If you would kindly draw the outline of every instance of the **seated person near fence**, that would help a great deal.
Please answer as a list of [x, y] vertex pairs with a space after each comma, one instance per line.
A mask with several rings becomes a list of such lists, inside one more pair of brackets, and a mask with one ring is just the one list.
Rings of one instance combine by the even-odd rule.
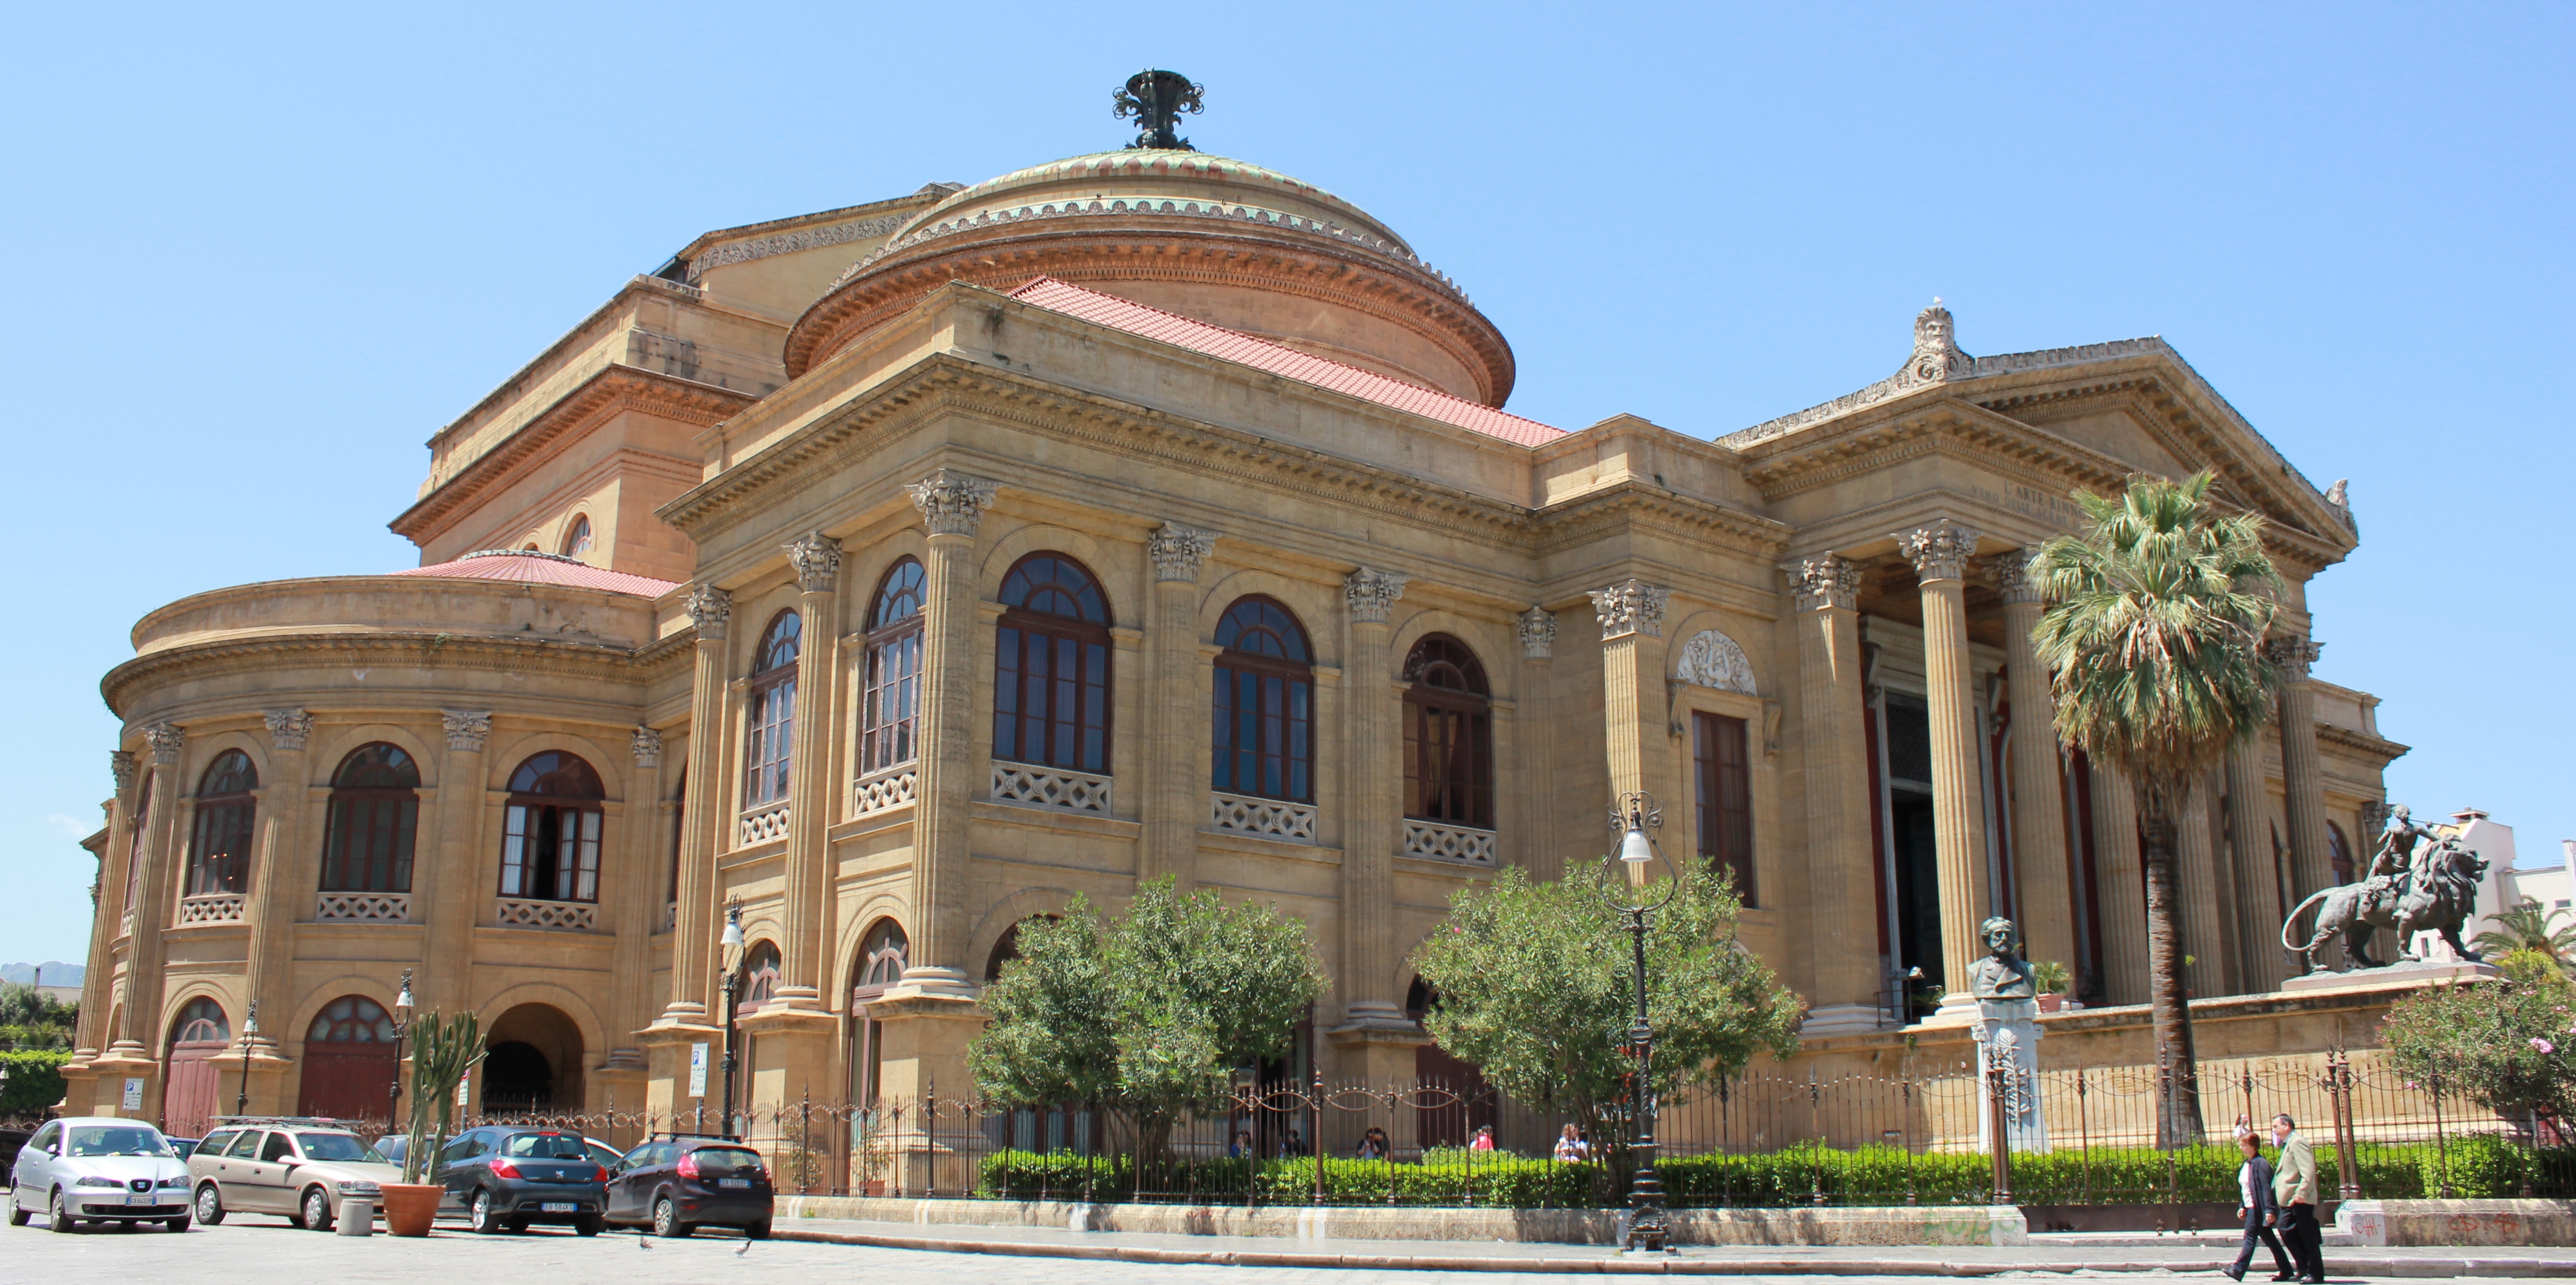
[[1472, 1150], [1489, 1151], [1496, 1149], [1492, 1125], [1484, 1125], [1478, 1127], [1474, 1138], [1470, 1145]]
[[1298, 1130], [1292, 1128], [1281, 1145], [1279, 1153], [1280, 1159], [1301, 1157], [1311, 1154], [1307, 1144]]
[[1372, 1126], [1366, 1130], [1355, 1152], [1355, 1158], [1369, 1160], [1387, 1158], [1389, 1147], [1389, 1137], [1380, 1127]]
[[1251, 1133], [1247, 1131], [1237, 1131], [1228, 1151], [1228, 1159], [1242, 1159], [1256, 1155]]
[[1554, 1159], [1565, 1162], [1579, 1162], [1589, 1159], [1589, 1144], [1581, 1137], [1576, 1126], [1570, 1123], [1564, 1126], [1560, 1137], [1554, 1147]]

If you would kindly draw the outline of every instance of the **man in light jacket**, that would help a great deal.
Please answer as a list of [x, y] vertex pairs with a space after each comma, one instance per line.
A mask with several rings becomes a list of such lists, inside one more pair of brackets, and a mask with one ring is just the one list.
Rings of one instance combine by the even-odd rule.
[[2317, 1221], [2318, 1173], [2311, 1146], [2297, 1131], [2292, 1117], [2282, 1113], [2273, 1120], [2272, 1135], [2279, 1152], [2274, 1182], [2274, 1195], [2280, 1235], [2293, 1259], [2301, 1281], [2321, 1285], [2325, 1276], [2321, 1256], [2321, 1229]]

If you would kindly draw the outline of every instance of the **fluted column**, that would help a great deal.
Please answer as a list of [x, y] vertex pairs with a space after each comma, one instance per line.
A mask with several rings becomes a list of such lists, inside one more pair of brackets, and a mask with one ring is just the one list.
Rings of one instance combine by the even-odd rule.
[[1187, 888], [1200, 826], [1208, 814], [1209, 781], [1209, 699], [1198, 692], [1198, 577], [1218, 534], [1165, 522], [1147, 538], [1154, 577], [1149, 639], [1153, 677], [1144, 790], [1146, 832], [1138, 878], [1144, 880], [1175, 873]]
[[485, 875], [484, 854], [501, 841], [497, 831], [486, 835], [484, 824], [489, 786], [484, 754], [492, 727], [490, 711], [441, 710], [445, 744], [437, 779], [434, 860], [415, 860], [415, 916], [426, 915], [428, 932], [425, 963], [415, 994], [423, 1008], [437, 1008], [452, 1014], [472, 1007], [471, 972], [473, 934], [485, 908], [499, 891]]
[[[305, 748], [313, 727], [312, 715], [301, 708], [265, 710], [264, 719], [271, 743], [269, 783], [261, 801], [258, 857], [250, 895], [251, 907], [247, 993], [273, 1015], [289, 1012], [293, 930], [297, 898], [314, 896], [314, 888], [300, 876], [304, 820], [311, 783]], [[273, 1048], [276, 1039], [264, 1035], [259, 1042]]]
[[1402, 766], [1398, 760], [1400, 708], [1391, 691], [1395, 676], [1389, 653], [1389, 619], [1393, 602], [1401, 597], [1408, 578], [1362, 566], [1344, 578], [1349, 627], [1348, 682], [1344, 703], [1345, 818], [1342, 891], [1343, 965], [1341, 983], [1347, 1021], [1357, 1025], [1406, 1023], [1399, 996], [1392, 995], [1395, 944], [1391, 927], [1392, 857], [1400, 842]]
[[2147, 1003], [2149, 968], [2144, 877], [2134, 790], [2126, 775], [2096, 762], [2089, 767], [2096, 863], [2097, 894], [2103, 937], [2104, 996], [2111, 1005]]
[[832, 697], [839, 672], [837, 586], [842, 550], [838, 541], [811, 530], [784, 548], [799, 580], [801, 634], [790, 746], [789, 811], [785, 860], [786, 911], [784, 974], [776, 996], [792, 1009], [818, 1009], [824, 984], [823, 965], [831, 955], [834, 920], [833, 881], [830, 877], [827, 832], [836, 790], [829, 764], [833, 739]]
[[995, 499], [996, 483], [943, 469], [906, 489], [929, 529], [925, 573], [922, 741], [914, 836], [911, 946], [903, 984], [917, 993], [967, 998], [973, 995], [967, 959], [967, 883], [970, 873], [970, 811], [978, 786], [971, 778], [978, 591], [975, 557], [982, 515]]
[[2028, 550], [2014, 550], [1995, 560], [1996, 583], [2004, 602], [2008, 683], [2012, 711], [2009, 762], [2012, 853], [2020, 892], [2020, 922], [2028, 958], [2080, 968], [2076, 944], [2063, 791], [2063, 762], [2053, 720], [2053, 701], [2048, 674], [2038, 659], [2033, 635], [2043, 611], [2042, 597], [2027, 573]]
[[157, 1043], [160, 986], [169, 893], [175, 878], [177, 846], [182, 838], [177, 824], [185, 734], [179, 726], [162, 721], [143, 728], [155, 764], [142, 855], [131, 877], [135, 880], [134, 925], [129, 943], [128, 980], [123, 1022], [112, 1051], [132, 1057], [148, 1057]]
[[2290, 858], [2290, 896], [2292, 904], [2329, 884], [2332, 878], [2321, 762], [2317, 743], [2314, 685], [2310, 670], [2321, 654], [2323, 645], [2305, 637], [2291, 636], [2276, 640], [2271, 651], [2284, 680], [2279, 699], [2279, 721], [2284, 766], [2286, 837]]
[[126, 855], [132, 848], [138, 762], [136, 754], [121, 749], [110, 752], [114, 791], [108, 809], [107, 838], [93, 890], [93, 924], [75, 1036], [74, 1063], [87, 1063], [115, 1036], [105, 1028], [112, 1005], [113, 950], [123, 906], [123, 889]]
[[2284, 977], [2278, 940], [2281, 911], [2269, 820], [2268, 793], [2261, 765], [2260, 736], [2230, 755], [2224, 770], [2233, 884], [2229, 900], [2234, 911], [2239, 989], [2251, 993], [2276, 989]]
[[[1644, 739], [1650, 727], [1645, 703], [1655, 684], [1639, 648], [1641, 638], [1659, 638], [1671, 590], [1631, 577], [1604, 588], [1587, 591], [1601, 629], [1604, 684], [1604, 725], [1610, 790], [1613, 796], [1646, 789]], [[1631, 870], [1632, 878], [1644, 878], [1642, 870]], [[1660, 736], [1662, 719], [1652, 721]]]
[[[632, 1072], [643, 1069], [642, 1055], [634, 1043], [636, 1033], [652, 1021], [657, 1011], [649, 980], [651, 938], [661, 926], [665, 907], [663, 861], [672, 853], [666, 842], [669, 805], [664, 799], [658, 776], [666, 743], [660, 730], [641, 725], [633, 728], [628, 741], [635, 771], [622, 815], [618, 874], [602, 892], [613, 897], [612, 921], [616, 937], [612, 945], [608, 1011], [609, 1041], [602, 1071]], [[631, 1088], [617, 1093], [616, 1108], [629, 1109], [644, 1102]]]
[[1975, 1011], [1968, 985], [1969, 970], [1981, 953], [1979, 926], [1989, 913], [1976, 691], [1964, 606], [1964, 572], [1980, 534], [1946, 520], [1899, 536], [1901, 551], [1914, 563], [1919, 577], [1927, 678], [1943, 967], [1943, 1016], [1962, 1017]]
[[2220, 898], [2223, 881], [2212, 801], [2220, 786], [2214, 774], [2194, 782], [2188, 799], [2176, 815], [2177, 913], [2183, 948], [2194, 961], [2186, 970], [2186, 981], [2199, 998], [2234, 993], [2236, 986], [2234, 951], [2236, 935], [2232, 919], [2223, 912]]
[[710, 1019], [718, 911], [714, 865], [724, 813], [723, 753], [727, 735], [725, 711], [730, 594], [711, 584], [699, 583], [683, 601], [695, 631], [688, 754], [684, 786], [672, 962], [672, 998], [656, 1025], [697, 1025]]
[[1879, 959], [1873, 950], [1853, 948], [1853, 926], [1873, 920], [1875, 891], [1857, 611], [1858, 567], [1847, 559], [1828, 553], [1802, 560], [1793, 570], [1800, 677], [1800, 733], [1808, 843], [1809, 940], [1815, 944], [1813, 1006], [1805, 1027], [1806, 1034], [1823, 1035], [1872, 1030], [1879, 1026]]
[[1524, 801], [1526, 833], [1515, 839], [1520, 864], [1536, 879], [1551, 880], [1561, 877], [1565, 863], [1557, 825], [1557, 795], [1552, 778], [1556, 762], [1555, 736], [1556, 714], [1552, 658], [1558, 627], [1555, 615], [1536, 603], [1517, 617], [1517, 632], [1524, 652], [1522, 718], [1517, 738], [1521, 749], [1517, 769]]

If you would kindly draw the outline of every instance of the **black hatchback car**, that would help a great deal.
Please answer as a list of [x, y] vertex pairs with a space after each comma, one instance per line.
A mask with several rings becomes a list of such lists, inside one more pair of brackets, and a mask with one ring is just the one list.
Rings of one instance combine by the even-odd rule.
[[771, 1231], [775, 1192], [759, 1153], [729, 1138], [673, 1134], [644, 1143], [622, 1159], [609, 1180], [607, 1218], [613, 1223], [645, 1225], [658, 1237], [684, 1237], [700, 1226], [739, 1227], [749, 1239], [765, 1239]]
[[597, 1235], [605, 1226], [607, 1171], [587, 1152], [582, 1137], [569, 1131], [487, 1126], [460, 1135], [441, 1151], [438, 1180], [443, 1187], [442, 1212], [465, 1212], [475, 1232], [522, 1232], [532, 1223], [567, 1224], [583, 1237]]

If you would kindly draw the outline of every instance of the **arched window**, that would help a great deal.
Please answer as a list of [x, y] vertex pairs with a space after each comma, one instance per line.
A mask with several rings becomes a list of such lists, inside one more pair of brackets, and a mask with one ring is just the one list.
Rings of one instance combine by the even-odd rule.
[[989, 953], [984, 978], [987, 984], [998, 979], [1002, 966], [1021, 957], [1020, 940], [1020, 928], [1033, 921], [1052, 923], [1059, 917], [1051, 914], [1038, 914], [1015, 922], [1004, 930]]
[[863, 938], [854, 999], [872, 997], [900, 979], [908, 960], [908, 937], [898, 923], [889, 918], [878, 921]]
[[328, 807], [320, 890], [326, 892], [409, 893], [418, 813], [419, 772], [407, 753], [394, 745], [377, 741], [360, 747], [343, 760], [334, 775]]
[[252, 792], [258, 788], [257, 772], [247, 755], [239, 750], [226, 750], [210, 764], [200, 782], [189, 861], [186, 896], [247, 893], [256, 804]]
[[1436, 633], [1416, 643], [1405, 664], [1407, 817], [1486, 829], [1493, 828], [1489, 693], [1482, 665], [1462, 642]]
[[183, 1006], [173, 1023], [172, 1042], [221, 1042], [230, 1040], [228, 1019], [220, 1004], [212, 998], [200, 997]]
[[597, 899], [604, 788], [594, 770], [579, 757], [556, 750], [534, 755], [521, 764], [510, 779], [500, 889], [501, 897], [594, 903]]
[[1110, 769], [1110, 672], [1108, 614], [1098, 583], [1085, 568], [1064, 554], [1040, 553], [1021, 558], [1004, 579], [1001, 596], [1005, 610], [998, 625], [993, 753], [997, 759], [1104, 774]]
[[137, 794], [131, 826], [128, 869], [126, 873], [125, 910], [130, 913], [135, 907], [138, 887], [142, 869], [142, 856], [146, 843], [150, 820], [151, 803], [155, 792], [157, 771], [145, 774], [141, 791]]
[[2338, 886], [2353, 882], [2355, 870], [2355, 864], [2344, 833], [2336, 823], [2328, 821], [2328, 832], [2330, 875], [2333, 884]]
[[797, 666], [801, 628], [800, 618], [794, 610], [782, 610], [769, 624], [756, 650], [747, 711], [745, 809], [765, 805], [785, 798], [789, 790]]
[[594, 545], [593, 527], [586, 515], [576, 515], [566, 532], [561, 551], [566, 556], [577, 556], [590, 552]]
[[781, 980], [782, 952], [773, 942], [763, 940], [754, 943], [746, 952], [741, 966], [742, 972], [741, 1004], [758, 1004], [768, 1002]]
[[1213, 688], [1212, 789], [1223, 792], [1303, 802], [1312, 801], [1312, 669], [1307, 637], [1286, 607], [1267, 597], [1253, 596], [1236, 601], [1222, 617], [1214, 641], [1225, 650], [1216, 659]]
[[915, 760], [918, 753], [918, 718], [925, 573], [919, 561], [905, 556], [884, 576], [869, 616], [862, 702], [861, 775], [867, 775]]
[[312, 1022], [306, 1038], [309, 1043], [391, 1043], [394, 1037], [391, 1019], [383, 1008], [365, 996], [348, 995], [331, 1002]]

